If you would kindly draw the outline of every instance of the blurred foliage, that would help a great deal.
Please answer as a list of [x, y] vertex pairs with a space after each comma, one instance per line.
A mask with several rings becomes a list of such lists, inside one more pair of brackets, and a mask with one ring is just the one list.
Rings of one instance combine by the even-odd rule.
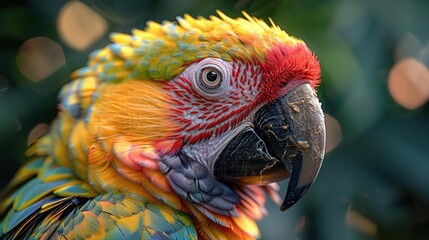
[[[235, 1], [171, 0], [151, 1], [87, 0], [82, 2], [96, 11], [107, 21], [109, 30], [126, 32], [135, 27], [143, 29], [147, 20], [173, 20], [184, 13], [207, 16], [219, 9], [232, 16], [240, 16], [243, 9], [252, 15], [266, 19], [271, 18], [289, 33], [305, 40], [312, 50], [317, 54], [323, 68], [323, 81], [319, 93], [324, 111], [339, 121], [342, 132], [342, 142], [332, 152], [328, 153], [318, 179], [309, 193], [302, 201], [284, 214], [272, 203], [268, 204], [270, 215], [260, 222], [262, 239], [428, 239], [429, 232], [429, 104], [424, 104], [415, 110], [407, 110], [394, 101], [387, 86], [390, 69], [403, 58], [412, 57], [429, 66], [429, 2], [425, 0], [300, 0], [241, 0]], [[58, 35], [57, 17], [66, 0], [2, 1], [0, 7], [0, 186], [4, 186], [22, 162], [29, 132], [39, 123], [49, 123], [56, 115], [56, 95], [60, 87], [66, 82], [71, 71], [84, 65], [90, 52], [105, 45], [108, 41], [108, 34], [85, 50], [77, 51], [67, 46]], [[21, 46], [26, 40], [41, 36], [49, 38], [62, 46], [67, 64], [40, 82], [29, 81], [17, 68], [16, 57]], [[412, 37], [411, 44], [403, 44], [405, 36]], [[282, 191], [287, 188], [282, 182]]]

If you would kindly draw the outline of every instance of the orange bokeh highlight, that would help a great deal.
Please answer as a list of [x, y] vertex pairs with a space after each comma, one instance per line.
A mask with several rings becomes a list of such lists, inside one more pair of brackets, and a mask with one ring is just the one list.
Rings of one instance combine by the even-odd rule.
[[21, 46], [18, 52], [16, 60], [17, 66], [21, 73], [26, 77], [31, 80], [35, 82], [40, 82], [53, 73], [65, 65], [66, 61], [62, 48], [59, 44], [50, 39], [46, 37], [35, 37], [24, 42]]
[[82, 51], [88, 48], [105, 35], [108, 29], [108, 26], [104, 18], [81, 2], [77, 1], [70, 1], [63, 6], [58, 16], [57, 22], [57, 26], [59, 34], [65, 43], [73, 49]]
[[417, 108], [421, 106], [428, 101], [429, 97], [429, 70], [424, 64], [417, 60], [412, 58], [407, 58], [395, 64], [390, 72], [388, 80], [388, 88], [390, 93], [395, 101], [402, 106], [408, 109], [412, 110]]

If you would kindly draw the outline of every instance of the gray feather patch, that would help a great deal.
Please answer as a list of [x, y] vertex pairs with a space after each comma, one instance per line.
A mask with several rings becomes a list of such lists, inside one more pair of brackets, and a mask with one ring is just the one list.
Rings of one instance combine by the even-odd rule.
[[224, 215], [234, 215], [234, 207], [239, 202], [239, 198], [238, 194], [226, 185], [216, 180], [212, 174], [209, 171], [206, 166], [198, 162], [183, 154], [180, 154], [175, 156], [169, 155], [165, 155], [161, 160], [161, 168], [165, 173], [170, 184], [177, 194], [184, 199], [199, 204], [212, 211]]

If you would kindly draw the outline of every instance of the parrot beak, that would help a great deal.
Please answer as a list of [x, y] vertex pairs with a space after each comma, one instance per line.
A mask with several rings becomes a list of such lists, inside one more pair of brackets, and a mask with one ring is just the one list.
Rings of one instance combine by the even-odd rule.
[[295, 204], [308, 190], [317, 176], [323, 160], [325, 149], [325, 131], [324, 116], [316, 94], [309, 84], [304, 83], [299, 85], [283, 96], [261, 107], [255, 114], [253, 122], [254, 128], [248, 127], [242, 131], [229, 142], [217, 159], [214, 166], [214, 174], [219, 180], [239, 184], [265, 184], [279, 181], [289, 178], [288, 189], [281, 210], [286, 210]]

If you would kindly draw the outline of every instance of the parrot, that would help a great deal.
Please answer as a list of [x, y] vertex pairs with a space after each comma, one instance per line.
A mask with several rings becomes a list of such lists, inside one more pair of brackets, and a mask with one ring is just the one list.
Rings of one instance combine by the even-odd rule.
[[[144, 29], [132, 29], [130, 33], [110, 33], [110, 44], [89, 54], [87, 65], [73, 72], [69, 80], [58, 93], [58, 114], [51, 124], [49, 132], [28, 147], [25, 154], [26, 160], [0, 195], [0, 239], [256, 239], [262, 237], [256, 222], [268, 214], [265, 205], [268, 196], [284, 210], [288, 209], [303, 197], [315, 180], [321, 168], [325, 151], [325, 129], [324, 114], [316, 92], [321, 80], [321, 66], [315, 54], [304, 41], [290, 35], [273, 22], [254, 17], [243, 11], [241, 17], [230, 17], [218, 10], [216, 15], [195, 18], [187, 13], [173, 21], [147, 22]], [[284, 200], [280, 196], [278, 182], [289, 178]]]

